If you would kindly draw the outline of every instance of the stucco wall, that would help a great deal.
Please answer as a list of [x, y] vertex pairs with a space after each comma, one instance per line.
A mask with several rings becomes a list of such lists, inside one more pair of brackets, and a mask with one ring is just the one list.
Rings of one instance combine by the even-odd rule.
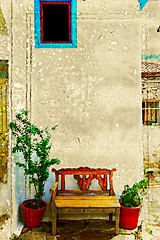
[[143, 147], [144, 159], [144, 163], [147, 169], [150, 168], [155, 169], [157, 172], [160, 167], [160, 136], [160, 129], [157, 125], [157, 127], [151, 126], [143, 126]]
[[[151, 54], [154, 55], [158, 56], [159, 54], [159, 37], [160, 33], [156, 31], [158, 29], [160, 25], [159, 8], [160, 2], [158, 1], [149, 1], [145, 6], [143, 10], [143, 15], [142, 13], [141, 18], [143, 23], [142, 36], [142, 43], [143, 41], [142, 50], [142, 54], [151, 55]], [[156, 58], [152, 57], [154, 58], [149, 58], [149, 62], [156, 62], [160, 59], [158, 58]]]
[[[33, 1], [22, 0], [24, 1], [12, 1], [12, 45], [11, 87], [12, 119], [19, 109], [28, 107], [31, 111], [31, 119], [39, 126], [44, 126], [52, 127], [56, 122], [59, 126], [54, 135], [53, 141], [54, 149], [50, 155], [61, 159], [61, 163], [57, 168], [66, 167], [76, 167], [83, 166], [96, 167], [117, 168], [114, 178], [115, 191], [118, 197], [121, 192], [124, 184], [132, 184], [141, 178], [143, 172], [141, 126], [141, 92], [140, 69], [141, 39], [141, 31], [142, 27], [139, 15], [139, 10], [136, 1], [98, 1], [96, 0], [78, 1], [77, 11], [78, 15], [77, 29], [78, 35], [78, 45], [77, 49], [34, 49], [34, 28]], [[14, 210], [15, 223], [19, 222], [18, 213], [19, 205], [24, 198], [32, 195], [27, 184], [25, 188], [20, 182], [24, 180], [23, 176], [19, 169], [14, 168], [15, 194], [15, 199], [13, 196], [13, 203], [17, 206]], [[52, 175], [46, 185], [46, 196], [43, 198], [49, 203], [50, 196], [48, 191], [53, 181]], [[49, 212], [46, 212], [45, 219], [49, 220], [48, 216]]]
[[[124, 11], [132, 5], [131, 1], [122, 5], [114, 5], [105, 1], [98, 3], [98, 1], [78, 1], [78, 21], [77, 25], [78, 39], [78, 45], [77, 49], [34, 49], [33, 2], [23, 1], [13, 3], [13, 25], [16, 26], [13, 30], [13, 79], [12, 98], [14, 99], [12, 107], [14, 113], [30, 103], [29, 87], [31, 87], [31, 118], [39, 126], [44, 126], [52, 127], [56, 122], [59, 126], [54, 135], [53, 143], [54, 145], [54, 151], [50, 154], [61, 159], [61, 163], [57, 168], [66, 167], [75, 167], [84, 166], [95, 167], [118, 168], [114, 178], [116, 194], [119, 196], [124, 184], [128, 183], [131, 184], [142, 176], [141, 120], [140, 69], [141, 37], [141, 25], [138, 19], [132, 13], [129, 18]], [[16, 195], [18, 206], [22, 200], [24, 192], [16, 189]], [[113, 18], [118, 10], [121, 13], [119, 18]], [[45, 200], [49, 202], [50, 196], [47, 190]], [[26, 96], [26, 81], [28, 84], [28, 91]], [[15, 170], [15, 180], [18, 173]], [[51, 185], [51, 179], [46, 186]], [[21, 191], [21, 196], [17, 193]], [[26, 13], [27, 8], [29, 13]]]

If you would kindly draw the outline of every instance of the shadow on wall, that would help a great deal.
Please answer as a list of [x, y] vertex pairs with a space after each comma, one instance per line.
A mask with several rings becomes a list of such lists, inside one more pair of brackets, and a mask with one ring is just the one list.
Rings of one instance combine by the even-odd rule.
[[23, 224], [24, 224], [24, 220], [22, 208], [21, 203], [18, 207], [18, 218], [17, 219], [18, 223]]

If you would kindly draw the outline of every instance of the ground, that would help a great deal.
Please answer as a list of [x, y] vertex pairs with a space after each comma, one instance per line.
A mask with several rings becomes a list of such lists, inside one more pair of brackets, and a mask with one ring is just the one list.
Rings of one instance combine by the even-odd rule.
[[[57, 234], [55, 237], [51, 235], [51, 223], [41, 223], [40, 227], [33, 229], [31, 229], [24, 227], [22, 231], [20, 236], [16, 238], [16, 236], [13, 237], [12, 240], [18, 239], [19, 240], [32, 240], [30, 239], [39, 240], [92, 240], [108, 240], [113, 238], [117, 239], [115, 233], [115, 222], [111, 223], [109, 221], [99, 220], [83, 220], [79, 221], [59, 221], [57, 229]], [[120, 234], [118, 235], [118, 239], [142, 239], [138, 237], [141, 236], [141, 229], [139, 226], [139, 228], [129, 231], [130, 230], [125, 230], [120, 228]]]

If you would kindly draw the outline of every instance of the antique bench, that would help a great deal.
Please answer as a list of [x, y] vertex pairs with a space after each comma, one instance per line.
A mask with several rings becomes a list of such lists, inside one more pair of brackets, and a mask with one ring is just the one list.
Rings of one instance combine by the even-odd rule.
[[[118, 200], [114, 193], [113, 184], [113, 173], [117, 170], [115, 169], [110, 170], [106, 169], [94, 169], [86, 167], [82, 167], [78, 168], [65, 168], [60, 170], [52, 169], [52, 172], [55, 172], [55, 177], [56, 181], [54, 185], [50, 190], [51, 195], [51, 206], [50, 204], [52, 223], [52, 234], [56, 236], [56, 229], [57, 219], [59, 214], [63, 215], [67, 213], [77, 213], [75, 214], [91, 213], [91, 212], [96, 214], [103, 213], [109, 213], [109, 221], [112, 222], [112, 213], [115, 213], [116, 218], [115, 223], [115, 234], [119, 234], [119, 225], [120, 205]], [[77, 180], [77, 183], [79, 187], [79, 190], [76, 189], [72, 190], [66, 189], [67, 182], [66, 181], [67, 175], [73, 175], [73, 178]], [[94, 189], [90, 187], [92, 179], [97, 179], [100, 186], [100, 188]]]

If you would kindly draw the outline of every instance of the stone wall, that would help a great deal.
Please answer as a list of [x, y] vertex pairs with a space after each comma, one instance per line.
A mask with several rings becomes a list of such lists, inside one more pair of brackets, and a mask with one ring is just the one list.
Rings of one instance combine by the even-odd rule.
[[[149, 1], [146, 5], [143, 10], [144, 15], [143, 16], [142, 40], [142, 54], [145, 54], [149, 57], [147, 61], [153, 63], [159, 63], [159, 32], [157, 32], [157, 30], [159, 26], [159, 10], [158, 12], [159, 6], [159, 1]], [[142, 131], [143, 148], [144, 162], [147, 168], [159, 168], [159, 154], [160, 130], [159, 126], [143, 126]], [[160, 97], [159, 87], [160, 86], [159, 82], [155, 83], [152, 82], [159, 80], [159, 77], [146, 77], [148, 78], [143, 77], [144, 82], [142, 82], [142, 90], [143, 88], [142, 97], [144, 99], [156, 99], [156, 98], [160, 99]]]
[[[143, 126], [143, 133], [142, 137], [143, 141], [143, 148], [144, 164], [147, 169], [150, 168], [154, 168], [155, 170], [160, 168], [160, 143], [159, 145], [160, 139], [160, 127], [158, 126]], [[152, 99], [156, 100], [155, 99], [159, 100], [160, 98], [160, 77], [149, 77], [147, 78], [142, 78], [142, 98], [143, 100]]]
[[160, 77], [149, 77], [147, 78], [142, 78], [142, 99], [160, 99]]

